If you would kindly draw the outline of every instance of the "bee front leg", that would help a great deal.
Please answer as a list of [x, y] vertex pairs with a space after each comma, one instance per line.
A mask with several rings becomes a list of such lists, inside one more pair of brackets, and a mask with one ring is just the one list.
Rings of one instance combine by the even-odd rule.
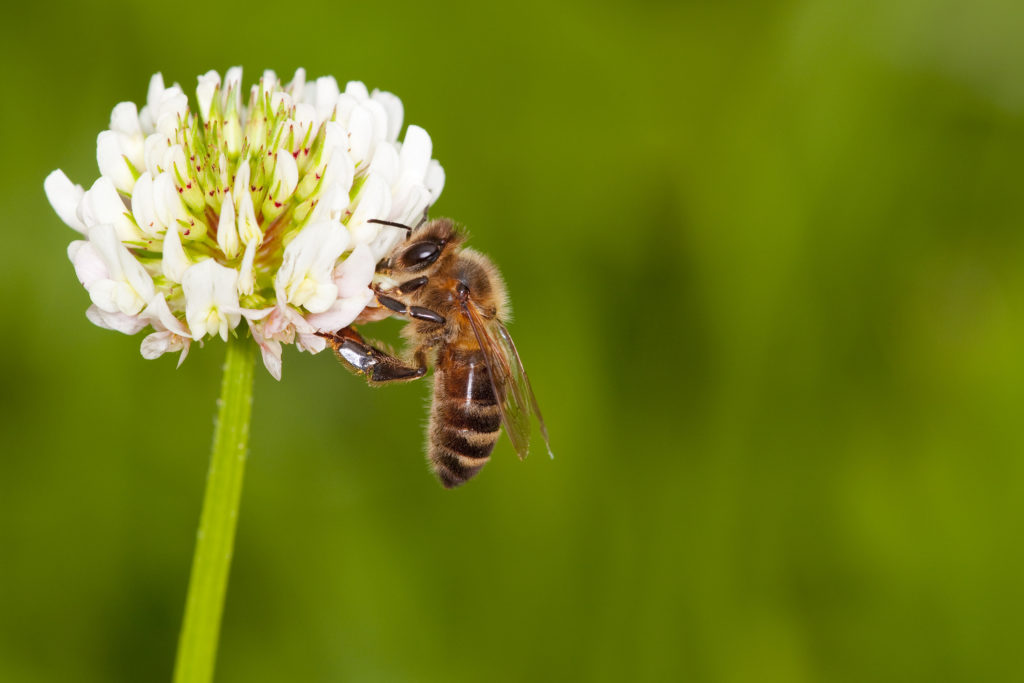
[[427, 372], [426, 353], [422, 348], [415, 353], [416, 365], [412, 365], [367, 343], [360, 333], [351, 327], [347, 327], [335, 333], [316, 332], [318, 336], [323, 337], [339, 359], [352, 371], [358, 374], [365, 375], [369, 384], [380, 384], [399, 381], [410, 381], [423, 377]]

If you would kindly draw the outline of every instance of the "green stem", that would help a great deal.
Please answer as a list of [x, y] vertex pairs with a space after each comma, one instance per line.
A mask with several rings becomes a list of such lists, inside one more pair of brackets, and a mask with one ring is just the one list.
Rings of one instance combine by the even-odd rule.
[[255, 344], [250, 339], [230, 337], [228, 342], [213, 447], [192, 566], [184, 617], [178, 648], [174, 677], [174, 683], [209, 683], [213, 678], [220, 624], [228, 581], [247, 451], [251, 411]]

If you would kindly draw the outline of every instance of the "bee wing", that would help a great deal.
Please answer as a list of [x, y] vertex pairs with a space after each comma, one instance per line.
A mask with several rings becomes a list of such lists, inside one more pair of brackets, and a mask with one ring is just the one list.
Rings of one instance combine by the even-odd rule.
[[510, 440], [520, 458], [525, 458], [528, 454], [531, 413], [536, 417], [549, 454], [553, 457], [545, 424], [527, 375], [511, 336], [500, 321], [485, 321], [471, 302], [463, 307], [487, 363], [490, 377], [503, 423]]
[[498, 332], [498, 343], [503, 346], [510, 359], [510, 369], [512, 373], [513, 383], [519, 397], [519, 407], [525, 406], [528, 411], [532, 413], [537, 420], [540, 432], [544, 440], [549, 456], [553, 458], [547, 429], [530, 382], [515, 345], [508, 331], [500, 321], [495, 321]]

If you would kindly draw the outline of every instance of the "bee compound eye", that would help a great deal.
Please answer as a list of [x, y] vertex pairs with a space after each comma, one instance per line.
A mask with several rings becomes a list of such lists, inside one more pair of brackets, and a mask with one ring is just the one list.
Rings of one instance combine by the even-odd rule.
[[426, 267], [434, 263], [440, 256], [442, 245], [434, 241], [423, 241], [412, 245], [403, 252], [400, 260], [403, 267], [412, 270], [418, 270]]

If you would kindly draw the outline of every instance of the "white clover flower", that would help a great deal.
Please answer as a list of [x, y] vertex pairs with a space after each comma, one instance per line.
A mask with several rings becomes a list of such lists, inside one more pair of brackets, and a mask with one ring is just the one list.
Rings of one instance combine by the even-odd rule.
[[269, 373], [280, 379], [282, 343], [316, 354], [326, 346], [316, 331], [336, 331], [351, 323], [374, 298], [369, 286], [376, 263], [404, 237], [403, 230], [370, 222], [372, 218], [413, 225], [437, 199], [444, 185], [444, 172], [432, 155], [431, 139], [424, 129], [410, 125], [400, 143], [403, 103], [393, 93], [370, 91], [360, 82], [349, 82], [342, 91], [332, 76], [307, 82], [302, 68], [286, 86], [269, 70], [242, 100], [242, 70], [235, 66], [223, 76], [213, 71], [199, 76], [194, 111], [180, 85], [165, 86], [161, 73], [152, 77], [143, 108], [126, 101], [113, 107], [109, 128], [97, 136], [98, 177], [86, 191], [57, 169], [45, 179], [44, 191], [60, 219], [84, 237], [70, 244], [68, 254], [92, 302], [85, 314], [95, 325], [131, 334], [152, 326], [140, 349], [146, 359], [181, 350], [180, 365], [193, 341], [244, 333], [243, 320], [259, 346]]

